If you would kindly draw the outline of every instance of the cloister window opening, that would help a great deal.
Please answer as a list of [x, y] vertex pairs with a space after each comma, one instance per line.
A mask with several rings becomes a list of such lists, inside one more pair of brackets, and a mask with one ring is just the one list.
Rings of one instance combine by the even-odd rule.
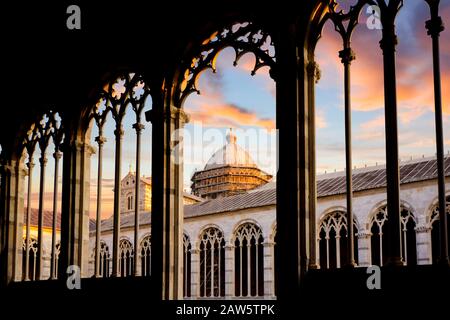
[[[440, 253], [440, 228], [439, 209], [439, 205], [435, 204], [432, 209], [429, 218], [429, 226], [431, 229], [431, 233], [432, 255], [432, 263], [435, 264], [439, 263]], [[450, 230], [450, 195], [446, 195], [446, 202], [447, 224], [447, 230]], [[448, 238], [448, 245], [450, 248], [450, 238]]]
[[[143, 271], [140, 256], [141, 248], [139, 242], [143, 233], [140, 228], [150, 228], [149, 224], [141, 227], [142, 215], [150, 216], [151, 209], [151, 123], [144, 122], [143, 113], [151, 109], [152, 102], [149, 89], [142, 75], [131, 73], [120, 75], [105, 85], [100, 92], [96, 105], [92, 107], [88, 120], [89, 124], [86, 139], [90, 139], [90, 143], [93, 148], [93, 153], [91, 157], [91, 178], [90, 217], [93, 223], [90, 232], [90, 246], [95, 254], [89, 262], [90, 274], [96, 277], [102, 277], [102, 263], [100, 243], [104, 241], [111, 248], [109, 264], [111, 276], [122, 276], [127, 275], [140, 276]], [[120, 251], [120, 234], [131, 231], [130, 240], [125, 251]], [[139, 255], [133, 260], [129, 256], [128, 245]], [[128, 221], [126, 228], [121, 227], [122, 221]], [[112, 236], [107, 235], [107, 231], [112, 231]], [[122, 258], [121, 253], [126, 254]]]
[[[373, 215], [369, 225], [372, 234], [371, 241], [371, 246], [372, 264], [382, 266], [386, 264], [387, 260], [387, 247], [389, 244], [386, 240], [388, 231], [386, 222], [389, 218], [386, 206], [382, 206]], [[400, 214], [401, 228], [401, 241], [400, 245], [403, 263], [405, 265], [417, 265], [416, 240], [416, 235], [415, 228], [416, 222], [413, 213], [406, 207], [402, 205]]]
[[[318, 227], [318, 242], [319, 254], [320, 268], [325, 269], [341, 268], [346, 265], [348, 256], [347, 239], [348, 234], [347, 221], [345, 211], [336, 210], [327, 214], [320, 223]], [[358, 242], [355, 236], [354, 254], [355, 262], [358, 263]], [[358, 231], [358, 226], [355, 220], [353, 222], [355, 235]]]
[[[23, 274], [22, 279], [25, 280], [32, 280], [32, 281], [36, 280], [36, 269], [38, 249], [38, 244], [36, 239], [31, 238], [28, 247], [25, 238], [23, 242], [22, 263], [22, 268]], [[28, 261], [28, 268], [27, 265], [27, 259]], [[28, 275], [26, 273], [28, 269]], [[27, 251], [28, 249], [28, 255]]]
[[224, 269], [225, 260], [224, 249], [225, 241], [223, 237], [223, 232], [216, 228], [212, 227], [203, 231], [200, 241], [200, 297], [219, 297], [225, 295], [225, 267]]
[[[199, 45], [192, 50], [192, 54], [180, 75], [180, 84], [175, 91], [175, 104], [184, 110], [189, 117], [189, 122], [184, 125], [185, 131], [183, 139], [184, 191], [205, 199], [220, 201], [224, 198], [241, 195], [263, 186], [271, 190], [275, 188], [277, 135], [275, 117], [275, 83], [272, 79], [276, 63], [275, 48], [271, 35], [252, 22], [237, 22], [228, 24], [214, 32]], [[246, 279], [245, 292], [236, 291], [236, 273], [241, 269], [236, 269], [235, 262], [242, 257], [236, 255], [234, 240], [226, 245], [227, 239], [236, 239], [234, 234], [221, 234], [222, 240], [213, 242], [205, 239], [204, 233], [198, 248], [184, 242], [184, 262], [191, 260], [190, 265], [184, 264], [184, 296], [197, 296], [196, 289], [199, 284], [198, 296], [202, 297], [221, 296], [264, 296], [264, 254], [262, 234], [249, 235], [248, 239], [241, 239], [252, 253], [242, 258], [242, 265], [245, 269], [240, 276]], [[229, 220], [237, 223], [245, 219], [235, 213]], [[273, 267], [267, 266], [268, 274], [273, 284]], [[195, 263], [200, 259], [200, 272], [197, 278]], [[273, 259], [273, 250], [267, 250], [268, 259]], [[195, 204], [183, 208], [195, 211]], [[273, 248], [273, 238], [268, 243], [267, 247]], [[267, 294], [272, 297], [275, 293], [268, 290]], [[199, 259], [193, 252], [199, 251]], [[225, 276], [226, 282], [229, 289], [225, 289]], [[196, 234], [188, 234], [191, 239]], [[187, 287], [193, 288], [190, 293]]]
[[263, 247], [263, 238], [261, 230], [258, 226], [252, 223], [245, 223], [237, 229], [234, 237], [235, 253], [235, 295], [238, 297], [249, 297], [264, 296], [264, 273], [263, 260], [264, 256]]
[[120, 261], [119, 266], [119, 273], [121, 277], [125, 277], [132, 276], [133, 274], [133, 269], [135, 257], [134, 256], [134, 251], [133, 246], [130, 241], [126, 239], [122, 239], [120, 242], [119, 247], [119, 257]]
[[[61, 146], [64, 139], [64, 134], [61, 116], [56, 112], [48, 111], [39, 120], [32, 124], [23, 141], [23, 160], [27, 168], [26, 189], [24, 210], [23, 236], [24, 242], [22, 272], [24, 281], [34, 280], [56, 279], [59, 253], [61, 206], [61, 180], [62, 174], [60, 165], [62, 157]], [[38, 158], [38, 170], [34, 170], [34, 157]]]
[[[108, 245], [103, 241], [101, 242], [100, 255], [100, 277], [106, 278], [110, 276], [110, 272], [111, 258], [110, 251]], [[95, 255], [95, 250], [94, 253]]]
[[[372, 152], [367, 146], [372, 144], [378, 148], [384, 148], [384, 135], [380, 129], [377, 135], [370, 134], [370, 127], [365, 124], [367, 111], [377, 116], [377, 125], [384, 120], [382, 95], [369, 94], [368, 87], [380, 87], [382, 91], [383, 77], [364, 77], [367, 68], [377, 70], [382, 63], [382, 55], [378, 45], [381, 34], [380, 30], [375, 28], [368, 29], [362, 22], [364, 13], [369, 12], [371, 3], [367, 1], [355, 1], [351, 2], [338, 0], [328, 4], [329, 12], [321, 23], [321, 37], [310, 57], [307, 67], [309, 86], [310, 104], [312, 116], [310, 123], [315, 130], [310, 130], [310, 137], [312, 169], [310, 188], [310, 196], [315, 200], [328, 192], [321, 182], [329, 174], [341, 177], [343, 181], [339, 180], [340, 192], [345, 198], [345, 213], [347, 221], [354, 220], [354, 211], [353, 207], [355, 187], [359, 185], [357, 168], [384, 162], [386, 157], [380, 152]], [[358, 243], [356, 225], [352, 223], [346, 227], [347, 230], [332, 228], [328, 230], [311, 225], [311, 229], [319, 234], [311, 234], [311, 267], [327, 267], [357, 266]], [[317, 220], [316, 201], [310, 204], [310, 212], [315, 212], [315, 217], [311, 217], [311, 221], [321, 222]], [[319, 241], [315, 242], [316, 237]]]

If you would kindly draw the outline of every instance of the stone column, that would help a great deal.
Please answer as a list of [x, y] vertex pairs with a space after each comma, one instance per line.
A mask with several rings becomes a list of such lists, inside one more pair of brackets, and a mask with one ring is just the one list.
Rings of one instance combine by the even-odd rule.
[[24, 280], [27, 281], [31, 280], [29, 276], [30, 254], [29, 250], [29, 246], [31, 239], [30, 235], [31, 219], [31, 205], [32, 181], [34, 164], [32, 156], [27, 163], [28, 171], [28, 175], [27, 198], [27, 212], [26, 225], [25, 248], [25, 271], [24, 269], [25, 275]]
[[309, 122], [308, 134], [309, 150], [310, 151], [308, 160], [309, 162], [309, 226], [310, 231], [309, 236], [309, 252], [310, 256], [308, 269], [318, 269], [319, 267], [316, 244], [317, 246], [316, 235], [316, 216], [317, 194], [316, 167], [316, 163], [315, 142], [316, 144], [315, 133], [316, 128], [315, 119], [315, 84], [320, 80], [321, 74], [318, 64], [312, 59], [306, 66], [307, 77], [308, 87], [307, 85], [308, 95], [308, 110], [309, 114], [308, 118]]
[[432, 254], [431, 231], [431, 227], [426, 223], [422, 222], [417, 224], [415, 229], [416, 231], [416, 238], [417, 260], [417, 265], [423, 265], [432, 264]]
[[403, 266], [401, 250], [400, 219], [400, 181], [398, 139], [398, 122], [396, 82], [396, 71], [395, 54], [397, 42], [397, 37], [395, 31], [395, 18], [402, 5], [402, 0], [390, 0], [389, 5], [383, 0], [376, 0], [381, 12], [382, 32], [382, 39], [379, 43], [383, 53], [384, 84], [385, 114], [386, 163], [386, 176], [387, 210], [389, 213], [389, 218], [386, 223], [389, 231], [385, 240], [388, 241], [387, 265], [394, 266]]
[[135, 216], [134, 223], [135, 221], [134, 236], [135, 260], [133, 272], [134, 276], [139, 276], [141, 272], [139, 254], [140, 253], [139, 246], [139, 232], [140, 224], [139, 220], [140, 198], [140, 177], [141, 139], [141, 132], [145, 127], [140, 121], [140, 116], [137, 122], [132, 127], [136, 130], [136, 161], [135, 184]]
[[234, 244], [228, 242], [225, 246], [225, 299], [229, 299], [235, 296], [235, 272], [234, 268], [235, 264], [235, 248]]
[[277, 281], [279, 299], [285, 316], [291, 315], [294, 309], [290, 302], [299, 299], [299, 284], [308, 267], [309, 239], [309, 169], [309, 147], [308, 134], [309, 130], [308, 107], [306, 99], [306, 90], [307, 82], [304, 51], [297, 48], [297, 31], [294, 22], [288, 18], [278, 27], [277, 70], [271, 70], [271, 74], [276, 82], [276, 119], [278, 132], [279, 150], [278, 168], [276, 181], [277, 187], [277, 241], [279, 256], [278, 265], [281, 272]]
[[152, 189], [153, 212], [158, 213], [152, 216], [152, 253], [155, 257], [152, 261], [152, 275], [154, 275], [154, 295], [164, 300], [183, 299], [183, 235], [184, 211], [183, 192], [183, 138], [181, 128], [189, 121], [189, 117], [182, 108], [171, 105], [171, 98], [168, 92], [165, 103], [156, 96], [153, 102], [154, 109], [146, 114], [147, 120], [153, 122], [153, 128]]
[[3, 284], [7, 284], [12, 281], [21, 281], [22, 279], [23, 226], [24, 210], [24, 201], [25, 179], [27, 172], [22, 162], [13, 160], [0, 166], [2, 170], [1, 189], [1, 200], [3, 205], [1, 214], [4, 214], [2, 234], [2, 241], [4, 241], [4, 246], [1, 247], [0, 254], [0, 258], [1, 268], [5, 270], [5, 274], [0, 275], [0, 288]]
[[264, 298], [269, 299], [275, 298], [275, 285], [274, 252], [275, 243], [269, 240], [263, 243], [263, 250], [264, 256], [263, 260], [264, 274]]
[[57, 216], [58, 190], [59, 168], [59, 161], [62, 156], [62, 152], [57, 151], [53, 154], [55, 161], [54, 181], [53, 204], [52, 230], [51, 254], [50, 269], [50, 279], [55, 280], [57, 277], [55, 270], [56, 262], [56, 228]]
[[191, 253], [191, 297], [194, 299], [200, 298], [200, 251], [197, 244], [193, 244], [193, 246], [190, 251]]
[[121, 119], [116, 118], [116, 130], [114, 131], [115, 137], [115, 164], [114, 191], [113, 226], [113, 238], [112, 273], [111, 277], [119, 277], [120, 259], [119, 253], [120, 235], [120, 222], [121, 218], [120, 214], [121, 196], [121, 179], [122, 145], [123, 138], [124, 132], [122, 125]]
[[101, 239], [101, 223], [102, 193], [102, 184], [103, 174], [102, 170], [103, 166], [103, 146], [107, 139], [103, 135], [103, 131], [102, 126], [99, 126], [99, 135], [95, 139], [98, 145], [97, 180], [96, 218], [96, 227], [95, 250], [95, 255], [94, 259], [95, 263], [94, 274], [95, 277], [100, 277], [101, 272], [100, 267], [100, 261]]
[[48, 161], [45, 152], [44, 146], [41, 146], [41, 158], [39, 159], [40, 165], [40, 175], [39, 198], [38, 221], [38, 246], [37, 257], [36, 276], [36, 280], [42, 280], [44, 275], [43, 273], [44, 269], [44, 255], [43, 251], [44, 245], [43, 233], [44, 223], [43, 211], [45, 187], [45, 172], [47, 161]]
[[439, 40], [440, 34], [444, 29], [444, 25], [442, 19], [439, 15], [439, 6], [440, 0], [425, 0], [430, 7], [431, 19], [426, 22], [427, 34], [431, 36], [432, 40], [433, 62], [434, 93], [435, 109], [435, 121], [437, 160], [438, 182], [438, 196], [440, 227], [440, 251], [439, 264], [450, 266], [448, 242], [447, 218], [446, 209], [445, 171], [444, 154], [444, 138], [443, 127], [442, 104], [441, 81], [439, 47]]
[[372, 233], [368, 230], [362, 230], [357, 234], [358, 240], [358, 266], [363, 267], [367, 267], [371, 265], [372, 264], [371, 259], [371, 239]]
[[64, 145], [63, 150], [63, 171], [62, 202], [61, 225], [61, 246], [58, 270], [58, 279], [64, 279], [67, 277], [66, 270], [69, 265], [76, 265], [80, 267], [82, 276], [88, 276], [89, 262], [89, 208], [90, 186], [90, 159], [91, 155], [94, 151], [90, 145], [80, 141], [76, 141], [71, 144]]

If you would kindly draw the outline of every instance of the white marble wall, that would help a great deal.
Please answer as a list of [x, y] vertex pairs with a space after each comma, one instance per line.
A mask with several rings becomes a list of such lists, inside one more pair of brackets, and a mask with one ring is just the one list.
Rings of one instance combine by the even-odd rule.
[[[233, 236], [237, 228], [242, 224], [248, 222], [254, 223], [261, 228], [266, 246], [264, 259], [266, 263], [273, 255], [273, 250], [268, 249], [273, 247], [269, 243], [273, 243], [276, 220], [276, 210], [275, 206], [262, 207], [189, 218], [185, 219], [184, 226], [185, 232], [189, 237], [193, 250], [197, 250], [199, 246], [199, 238], [203, 230], [209, 227], [214, 226], [222, 230], [227, 245], [234, 245]], [[437, 188], [435, 179], [401, 186], [401, 198], [402, 204], [410, 209], [414, 215], [416, 222], [418, 264], [431, 264], [431, 229], [429, 223], [429, 216], [433, 207], [437, 202]], [[358, 224], [358, 250], [360, 266], [369, 266], [371, 262], [370, 239], [371, 234], [369, 225], [372, 215], [382, 206], [387, 203], [385, 189], [378, 189], [354, 193], [354, 215]], [[329, 213], [335, 210], [345, 210], [346, 198], [342, 195], [319, 198], [317, 205], [316, 225], [318, 226], [323, 218]], [[101, 239], [106, 242], [112, 253], [112, 232], [104, 232]], [[121, 229], [121, 236], [133, 242], [133, 229]], [[140, 235], [141, 240], [150, 233], [150, 226], [141, 226]], [[266, 283], [267, 289], [266, 294], [273, 296], [273, 283]], [[91, 234], [91, 250], [93, 250], [95, 242], [95, 234]], [[270, 268], [265, 270], [265, 274], [273, 273], [273, 263]], [[93, 275], [93, 255], [91, 255], [91, 271]], [[450, 190], [450, 178], [447, 183], [447, 190]], [[194, 284], [193, 293], [199, 289]], [[269, 282], [274, 278], [265, 277]], [[230, 274], [227, 281], [232, 281]], [[226, 294], [232, 294], [231, 290]], [[194, 265], [192, 271], [196, 270]]]

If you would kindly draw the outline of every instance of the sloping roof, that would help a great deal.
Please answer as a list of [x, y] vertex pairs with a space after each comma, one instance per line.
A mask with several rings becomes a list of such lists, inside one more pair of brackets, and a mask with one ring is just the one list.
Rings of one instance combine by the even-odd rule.
[[[53, 220], [53, 212], [51, 211], [45, 210], [47, 211], [43, 211], [43, 222], [44, 228], [52, 228]], [[38, 213], [39, 213], [37, 208], [31, 208], [30, 226], [37, 226], [38, 224]], [[58, 212], [56, 216], [56, 229], [60, 231], [61, 225], [61, 214]], [[25, 206], [24, 211], [24, 224], [22, 225], [26, 226], [27, 214], [27, 209]]]
[[250, 208], [276, 204], [276, 189], [272, 188], [256, 192], [249, 193], [245, 193], [237, 195], [204, 201], [205, 202], [184, 206], [184, 217], [191, 217], [220, 212], [226, 212]]
[[[243, 194], [223, 198], [204, 201], [205, 202], [185, 206], [185, 217], [191, 217], [224, 212], [239, 210], [276, 204], [276, 182], [270, 182], [258, 188]], [[400, 183], [404, 184], [437, 178], [436, 158], [428, 158], [402, 163], [400, 166]], [[353, 177], [353, 191], [360, 191], [385, 187], [386, 185], [386, 171], [385, 166], [375, 166], [354, 170]], [[317, 179], [317, 198], [334, 195], [345, 194], [346, 190], [346, 179], [345, 172], [337, 172], [337, 173], [318, 175]], [[450, 156], [445, 157], [445, 175], [450, 177]]]
[[[407, 162], [400, 164], [400, 184], [404, 184], [432, 179], [437, 178], [436, 158], [426, 158]], [[353, 188], [354, 192], [372, 189], [386, 187], [386, 170], [385, 166], [377, 166], [354, 170], [353, 177]], [[333, 174], [326, 174], [318, 176], [317, 187], [317, 193], [319, 197], [341, 194], [346, 193], [346, 181], [345, 172], [340, 172]], [[445, 176], [450, 176], [450, 156], [446, 156], [444, 164], [445, 172]]]
[[202, 202], [206, 200], [205, 199], [192, 194], [187, 192], [183, 192], [183, 197], [185, 197], [198, 202]]
[[[126, 214], [122, 214], [121, 216], [121, 220], [120, 222], [121, 228], [134, 227], [134, 213], [130, 213]], [[151, 212], [141, 212], [139, 216], [139, 225], [147, 225], [151, 223]], [[101, 230], [104, 231], [112, 230], [113, 228], [113, 218], [111, 215], [111, 217], [101, 221]], [[91, 219], [92, 223], [90, 223], [89, 231], [95, 231], [96, 227], [95, 220]]]
[[[194, 204], [184, 206], [184, 214], [186, 218], [233, 211], [272, 205], [276, 204], [276, 182], [270, 182], [260, 187], [242, 194], [222, 198], [207, 200]], [[400, 167], [401, 184], [423, 181], [437, 178], [436, 160], [435, 157], [402, 163]], [[385, 187], [386, 185], [386, 171], [385, 166], [375, 166], [354, 170], [353, 179], [354, 191], [360, 191]], [[318, 197], [342, 194], [346, 192], [345, 172], [338, 172], [336, 173], [319, 175], [317, 179]], [[121, 217], [121, 227], [134, 227], [134, 214], [128, 214]], [[151, 212], [143, 212], [140, 217], [140, 225], [149, 224], [151, 221]], [[113, 226], [112, 218], [102, 221], [102, 230], [111, 230]], [[450, 177], [450, 156], [445, 157], [445, 176]], [[95, 222], [93, 228], [95, 231]]]

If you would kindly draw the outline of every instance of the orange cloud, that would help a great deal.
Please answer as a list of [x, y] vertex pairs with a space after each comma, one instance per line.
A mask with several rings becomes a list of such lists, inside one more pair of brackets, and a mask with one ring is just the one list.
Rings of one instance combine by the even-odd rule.
[[214, 103], [201, 103], [196, 109], [188, 111], [192, 120], [199, 121], [205, 126], [218, 127], [232, 127], [255, 126], [263, 127], [267, 129], [275, 129], [275, 124], [274, 120], [261, 118], [254, 113], [250, 112], [245, 109], [233, 104], [228, 104], [221, 101], [217, 101]]
[[[432, 68], [431, 38], [425, 32], [423, 17], [417, 17], [417, 21], [413, 21], [413, 43], [400, 43], [397, 52], [397, 94], [399, 119], [403, 124], [408, 124], [429, 112], [434, 112], [434, 86]], [[358, 111], [370, 111], [384, 108], [384, 96], [382, 52], [378, 44], [382, 33], [359, 26], [355, 32], [352, 43], [352, 47], [356, 54], [356, 60], [351, 63], [351, 89], [352, 109]], [[324, 29], [323, 38], [320, 42], [316, 51], [317, 59], [321, 67], [324, 81], [332, 82], [343, 90], [343, 66], [338, 56], [338, 51], [342, 49], [342, 43], [340, 37], [329, 23]], [[449, 36], [450, 32], [447, 28], [441, 35], [441, 80], [444, 117], [448, 117], [450, 113], [450, 62], [450, 45]], [[450, 4], [442, 5], [441, 14], [444, 20], [450, 20]], [[380, 124], [382, 119], [377, 119], [362, 126], [376, 126], [377, 120]], [[326, 77], [325, 73], [331, 73], [334, 77]], [[364, 132], [365, 136], [370, 136], [369, 132]], [[398, 35], [401, 42], [404, 38]]]

